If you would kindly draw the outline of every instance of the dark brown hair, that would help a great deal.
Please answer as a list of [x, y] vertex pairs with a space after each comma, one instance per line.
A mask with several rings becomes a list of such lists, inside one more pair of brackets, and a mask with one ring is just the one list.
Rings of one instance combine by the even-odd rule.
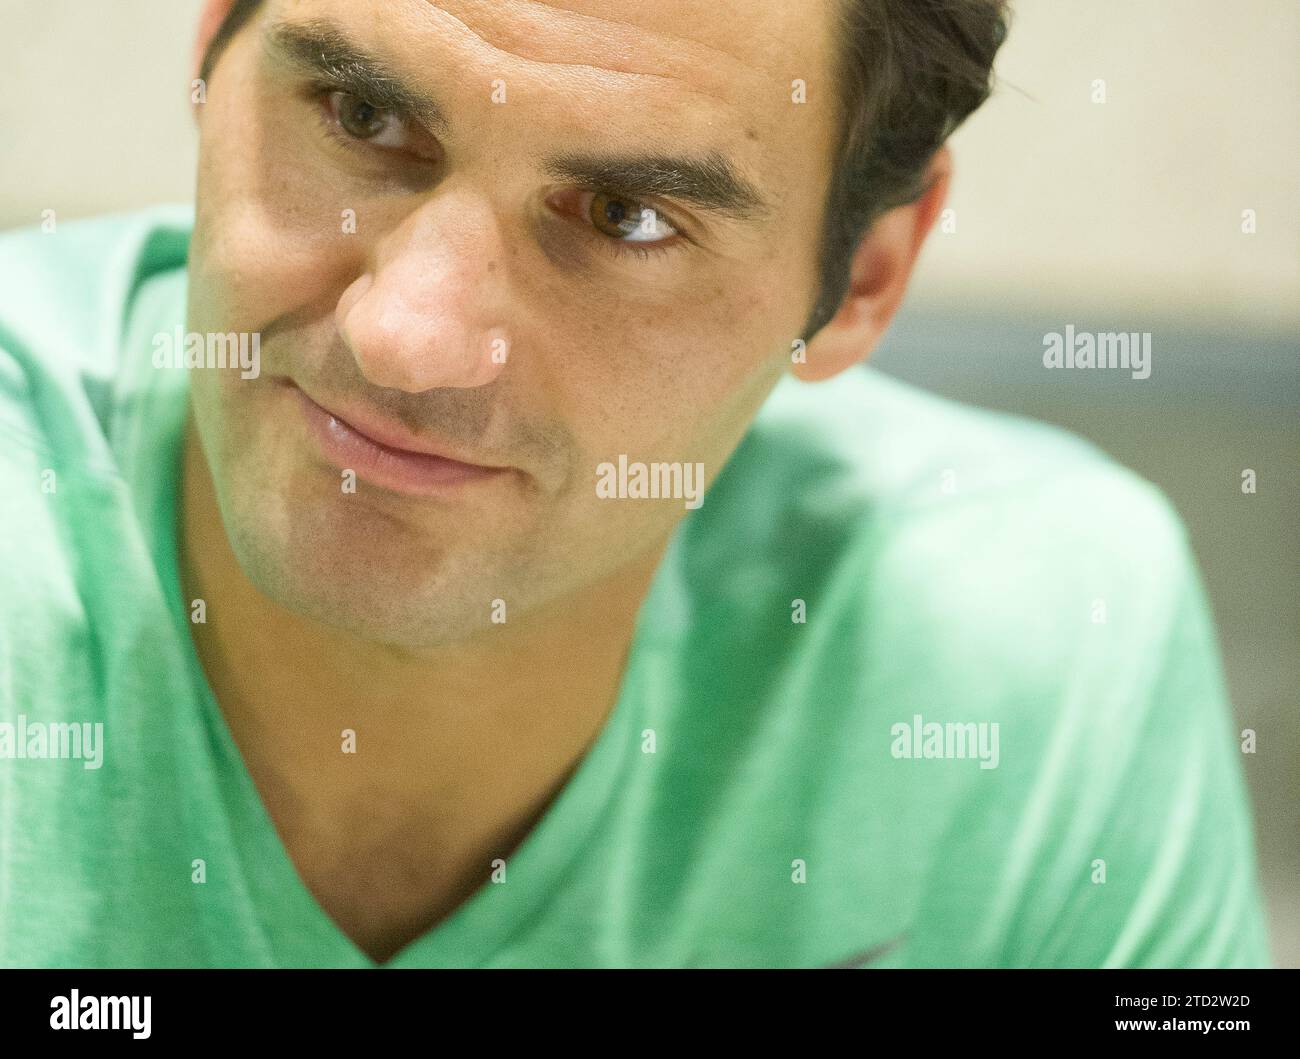
[[[853, 253], [866, 230], [887, 210], [916, 200], [925, 190], [923, 183], [928, 163], [945, 140], [990, 95], [993, 59], [1006, 37], [1009, 19], [1008, 0], [839, 0], [835, 32], [841, 43], [834, 72], [839, 136], [828, 178], [825, 219], [821, 236], [819, 294], [802, 334], [808, 339], [831, 319], [847, 291]], [[236, 0], [205, 53], [200, 75], [207, 81], [223, 48], [256, 11], [262, 0]]]

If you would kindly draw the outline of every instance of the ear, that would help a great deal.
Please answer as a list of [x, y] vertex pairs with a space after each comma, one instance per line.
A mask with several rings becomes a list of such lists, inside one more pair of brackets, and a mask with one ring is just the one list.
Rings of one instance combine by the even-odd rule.
[[203, 60], [213, 39], [237, 0], [204, 0], [200, 15], [191, 63], [192, 78], [196, 79], [200, 76]]
[[808, 382], [823, 381], [866, 359], [881, 339], [900, 305], [924, 240], [932, 228], [946, 200], [952, 172], [952, 159], [946, 144], [936, 152], [927, 170], [924, 193], [915, 201], [882, 214], [862, 238], [852, 262], [849, 288], [837, 313], [808, 343], [804, 361], [792, 364], [790, 369], [797, 378]]

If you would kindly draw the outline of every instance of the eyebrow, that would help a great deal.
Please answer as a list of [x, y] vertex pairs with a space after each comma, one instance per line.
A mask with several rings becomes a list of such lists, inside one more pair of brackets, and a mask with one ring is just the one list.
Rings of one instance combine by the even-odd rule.
[[543, 171], [556, 178], [596, 187], [619, 197], [637, 200], [650, 196], [678, 199], [702, 209], [743, 221], [762, 220], [770, 213], [770, 208], [756, 188], [721, 154], [715, 151], [700, 158], [641, 155], [625, 157], [566, 153], [547, 159]]
[[[706, 211], [747, 223], [766, 219], [773, 208], [756, 186], [722, 153], [715, 150], [700, 156], [671, 156], [662, 154], [610, 155], [582, 152], [564, 152], [545, 159], [542, 169], [548, 175], [633, 200], [654, 197], [676, 199]], [[375, 106], [414, 121], [442, 136], [452, 127], [438, 100], [408, 85], [387, 63], [356, 45], [335, 23], [321, 20], [301, 22], [281, 21], [270, 26], [264, 39], [272, 59], [325, 80]]]
[[438, 102], [430, 96], [411, 88], [383, 61], [358, 47], [332, 23], [322, 21], [274, 23], [265, 35], [266, 48], [272, 59], [307, 73], [324, 78], [341, 90], [357, 96], [374, 106], [416, 121], [438, 134], [447, 134], [451, 125]]

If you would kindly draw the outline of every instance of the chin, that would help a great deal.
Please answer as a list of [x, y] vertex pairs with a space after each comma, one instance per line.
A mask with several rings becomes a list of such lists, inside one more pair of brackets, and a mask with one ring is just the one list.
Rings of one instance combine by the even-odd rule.
[[307, 620], [360, 639], [407, 649], [432, 648], [464, 641], [490, 624], [492, 598], [501, 593], [488, 591], [487, 584], [501, 584], [500, 578], [478, 575], [449, 555], [430, 556], [427, 550], [403, 549], [394, 542], [372, 534], [357, 541], [349, 534], [304, 533], [301, 526], [288, 535], [269, 532], [259, 526], [231, 532], [231, 545], [244, 574], [257, 590], [279, 606]]

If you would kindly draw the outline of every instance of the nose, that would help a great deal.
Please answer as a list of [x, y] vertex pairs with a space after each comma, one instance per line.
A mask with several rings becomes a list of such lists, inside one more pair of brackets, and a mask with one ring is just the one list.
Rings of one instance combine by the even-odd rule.
[[362, 374], [376, 386], [419, 392], [438, 387], [478, 387], [492, 382], [502, 370], [511, 339], [499, 310], [499, 286], [504, 283], [504, 251], [495, 222], [485, 207], [451, 195], [439, 195], [379, 237], [367, 258], [366, 270], [345, 290], [336, 307], [335, 321]]

